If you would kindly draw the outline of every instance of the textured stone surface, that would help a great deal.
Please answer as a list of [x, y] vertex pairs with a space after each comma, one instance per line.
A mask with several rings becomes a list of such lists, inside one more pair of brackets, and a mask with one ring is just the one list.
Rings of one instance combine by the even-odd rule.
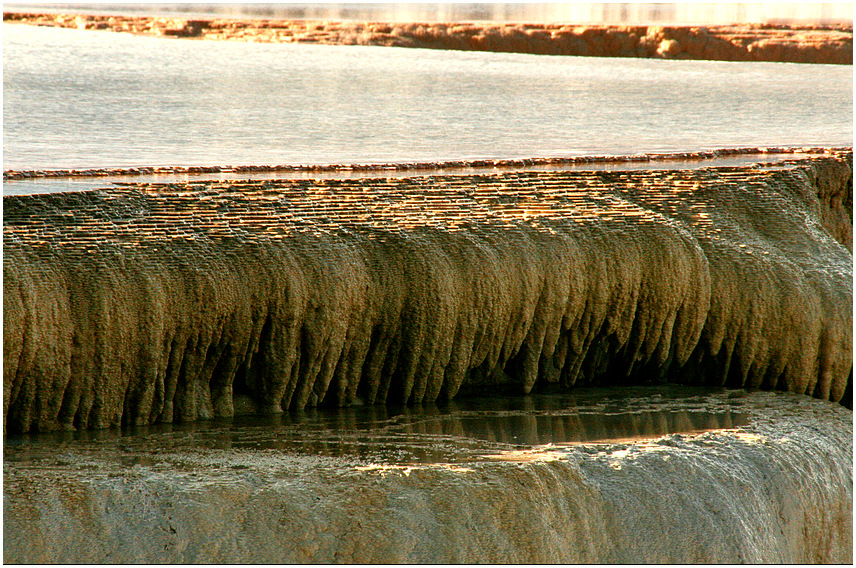
[[[625, 403], [625, 410], [643, 415], [669, 409], [686, 413], [724, 411], [748, 415], [749, 424], [740, 428], [697, 434], [675, 434], [646, 441], [501, 449], [502, 444], [468, 441], [463, 420], [448, 419], [448, 430], [433, 430], [429, 408], [409, 436], [397, 436], [393, 443], [404, 450], [431, 448], [437, 453], [468, 443], [474, 455], [419, 462], [344, 452], [301, 451], [286, 444], [265, 446], [257, 442], [277, 438], [277, 424], [256, 427], [257, 434], [225, 425], [198, 431], [164, 429], [119, 433], [100, 432], [76, 442], [63, 437], [14, 445], [7, 439], [4, 451], [4, 561], [12, 563], [416, 563], [790, 563], [852, 563], [852, 412], [836, 404], [793, 394], [731, 391], [677, 400], [655, 397]], [[335, 430], [371, 446], [380, 436], [362, 423], [344, 422]], [[584, 404], [567, 410], [569, 420], [593, 414], [603, 416], [602, 404]], [[518, 416], [532, 420], [545, 414], [523, 409]]]
[[608, 172], [523, 172], [351, 180], [283, 180], [140, 184], [82, 193], [4, 197], [4, 421], [10, 432], [181, 421], [232, 414], [236, 397], [250, 397], [260, 411], [360, 403], [418, 403], [453, 397], [462, 386], [508, 385], [526, 393], [537, 385], [626, 384], [663, 381], [785, 390], [849, 404], [852, 367], [852, 253], [832, 237], [850, 223], [852, 152], [790, 163], [787, 167]]
[[486, 24], [458, 23], [383, 23], [208, 19], [161, 18], [138, 16], [113, 16], [7, 13], [3, 21], [84, 29], [107, 30], [174, 37], [263, 42], [293, 42], [407, 47], [562, 55], [742, 61], [765, 61], [834, 64], [852, 64], [852, 25], [818, 26], [779, 25], [683, 26], [588, 26], [508, 23]]

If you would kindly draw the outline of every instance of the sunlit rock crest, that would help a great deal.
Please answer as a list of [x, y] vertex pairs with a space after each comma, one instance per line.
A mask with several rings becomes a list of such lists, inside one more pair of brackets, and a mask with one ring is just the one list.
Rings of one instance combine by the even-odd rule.
[[257, 410], [269, 411], [323, 404], [416, 403], [454, 397], [461, 387], [505, 385], [527, 392], [539, 385], [626, 384], [664, 381], [784, 390], [851, 404], [852, 351], [852, 152], [774, 166], [694, 170], [522, 172], [341, 180], [281, 180], [168, 184], [142, 183], [84, 193], [4, 197], [4, 425], [12, 432], [181, 421], [234, 414], [234, 401], [250, 399]]
[[4, 21], [87, 30], [107, 30], [168, 37], [276, 43], [310, 43], [340, 45], [365, 45], [470, 51], [509, 52], [551, 55], [741, 61], [762, 61], [853, 65], [853, 24], [750, 24], [693, 26], [655, 25], [594, 25], [491, 22], [470, 23], [382, 22], [238, 19], [195, 19], [124, 15], [40, 14], [4, 12]]

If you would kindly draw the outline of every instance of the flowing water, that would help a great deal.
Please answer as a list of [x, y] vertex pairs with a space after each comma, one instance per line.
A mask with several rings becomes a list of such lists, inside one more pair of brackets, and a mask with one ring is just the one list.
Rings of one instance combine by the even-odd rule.
[[370, 47], [173, 40], [107, 32], [67, 30], [4, 24], [4, 169], [32, 169], [175, 165], [272, 164], [427, 161], [472, 158], [504, 158], [701, 150], [726, 147], [852, 145], [852, 66], [588, 58]]

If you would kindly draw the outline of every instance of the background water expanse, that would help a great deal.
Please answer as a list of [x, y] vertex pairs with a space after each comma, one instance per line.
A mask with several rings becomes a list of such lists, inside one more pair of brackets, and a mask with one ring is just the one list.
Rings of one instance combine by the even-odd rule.
[[240, 43], [163, 39], [105, 32], [42, 28], [3, 24], [3, 75], [4, 169], [71, 168], [122, 166], [331, 163], [546, 156], [673, 151], [764, 145], [852, 145], [852, 66], [585, 58], [370, 47]]

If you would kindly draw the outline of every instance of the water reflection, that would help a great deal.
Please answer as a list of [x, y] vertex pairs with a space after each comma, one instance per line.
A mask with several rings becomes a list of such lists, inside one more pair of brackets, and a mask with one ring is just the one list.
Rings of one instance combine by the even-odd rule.
[[7, 462], [56, 459], [65, 452], [97, 454], [101, 458], [109, 455], [124, 466], [155, 464], [163, 453], [217, 450], [239, 450], [354, 458], [389, 464], [451, 462], [472, 459], [486, 452], [528, 448], [532, 446], [644, 440], [675, 433], [691, 433], [739, 427], [748, 423], [748, 415], [725, 406], [709, 407], [703, 389], [633, 389], [617, 395], [598, 388], [575, 395], [537, 395], [522, 397], [465, 399], [442, 405], [425, 405], [411, 408], [361, 407], [338, 409], [319, 409], [268, 416], [247, 416], [189, 424], [168, 424], [114, 431], [72, 432], [7, 437], [4, 448]]

